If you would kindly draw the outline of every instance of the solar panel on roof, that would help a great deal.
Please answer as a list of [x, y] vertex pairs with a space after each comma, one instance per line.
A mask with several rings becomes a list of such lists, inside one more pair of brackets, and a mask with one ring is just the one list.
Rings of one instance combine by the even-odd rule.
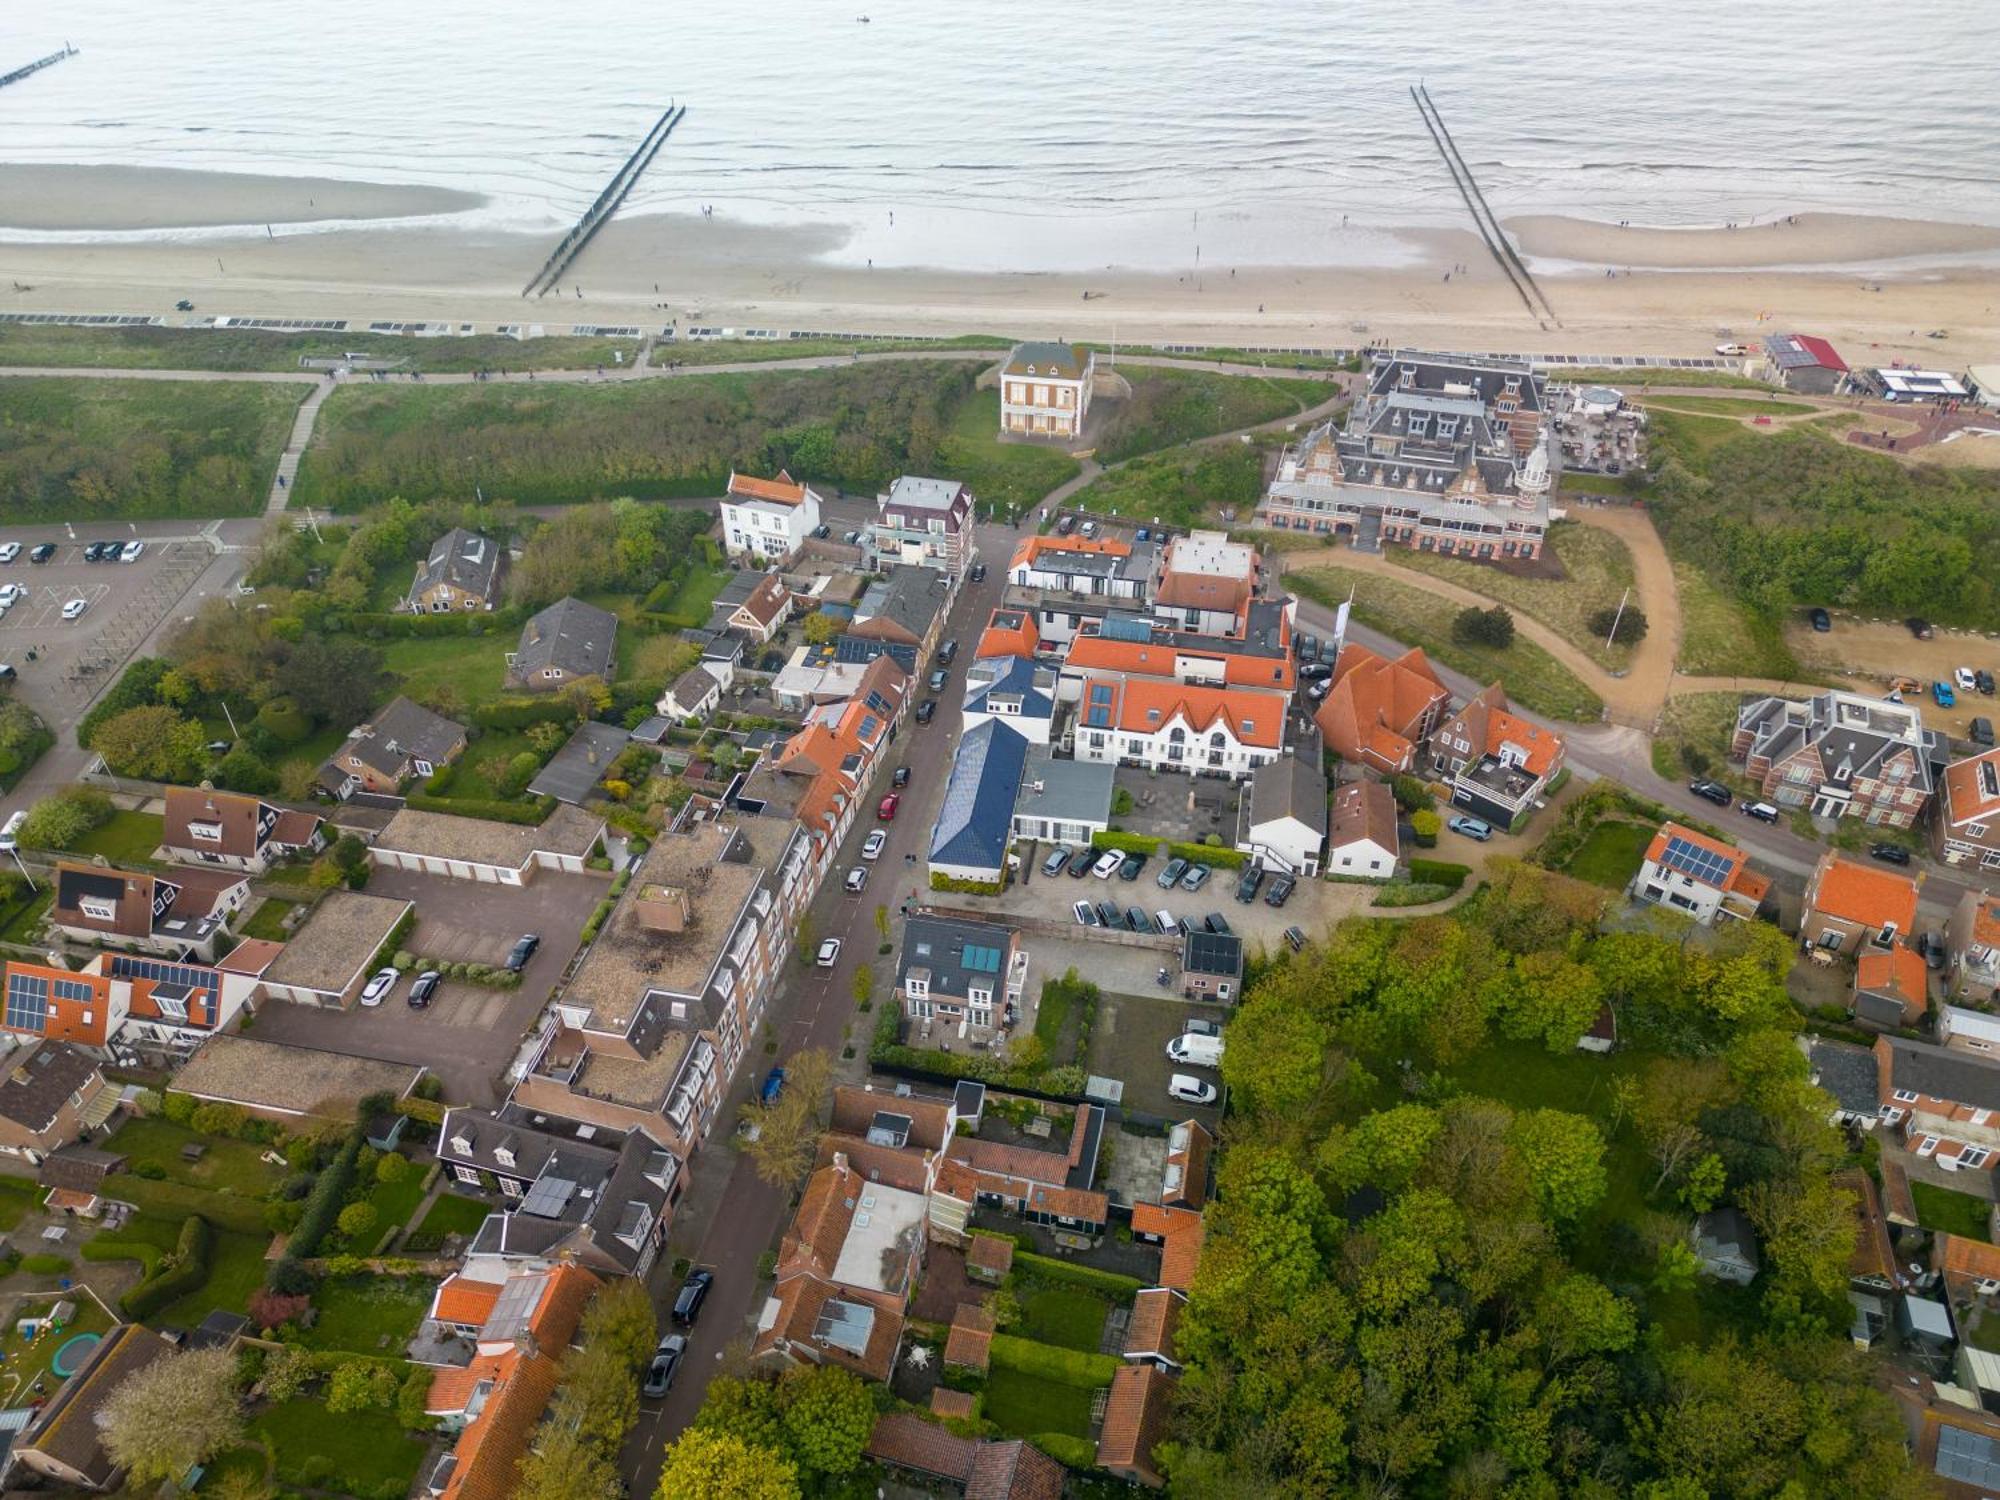
[[963, 953], [962, 966], [969, 971], [984, 973], [998, 973], [1001, 965], [1001, 950], [993, 947], [968, 944]]
[[834, 1299], [825, 1303], [816, 1321], [814, 1338], [859, 1356], [866, 1353], [875, 1313], [872, 1305]]
[[532, 1185], [522, 1202], [521, 1212], [551, 1219], [560, 1218], [576, 1187], [574, 1182], [560, 1177], [544, 1176]]
[[1100, 639], [1140, 643], [1149, 643], [1152, 638], [1152, 626], [1148, 620], [1119, 616], [1105, 618], [1100, 627], [1099, 633]]
[[1935, 1470], [1940, 1477], [1989, 1490], [2000, 1489], [2000, 1445], [1987, 1436], [1948, 1424], [1940, 1425]]
[[1679, 835], [1670, 836], [1660, 861], [1663, 866], [1687, 875], [1704, 884], [1720, 888], [1726, 883], [1735, 862]]

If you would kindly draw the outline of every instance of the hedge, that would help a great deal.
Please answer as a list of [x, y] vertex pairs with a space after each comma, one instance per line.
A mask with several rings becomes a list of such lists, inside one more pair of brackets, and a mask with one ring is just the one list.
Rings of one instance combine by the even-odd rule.
[[360, 612], [344, 616], [344, 628], [354, 634], [402, 637], [475, 636], [519, 630], [526, 616], [520, 608], [506, 608], [497, 611], [438, 614]]
[[[1010, 1068], [991, 1054], [949, 1053], [894, 1043], [877, 1043], [870, 1050], [870, 1061], [878, 1067], [943, 1081], [968, 1079], [1051, 1098], [1080, 1099], [1087, 1082], [1087, 1070], [1079, 1065], [1030, 1070]], [[888, 1005], [882, 1013], [893, 1022], [900, 1017], [896, 1006]]]
[[415, 907], [411, 905], [404, 911], [375, 952], [368, 966], [371, 971], [377, 971], [389, 965], [400, 950], [402, 942], [414, 928], [416, 919]]
[[1097, 1444], [1090, 1440], [1065, 1433], [1041, 1433], [1030, 1436], [1029, 1442], [1069, 1469], [1083, 1471], [1097, 1467]]
[[261, 1200], [238, 1195], [219, 1193], [187, 1184], [143, 1178], [130, 1173], [119, 1173], [106, 1178], [102, 1192], [105, 1197], [132, 1203], [142, 1211], [173, 1219], [183, 1219], [190, 1215], [200, 1215], [219, 1228], [261, 1236], [269, 1235]]
[[1006, 881], [990, 882], [948, 876], [934, 870], [929, 877], [929, 886], [932, 891], [990, 896], [998, 896], [1005, 893]]
[[1093, 1389], [1110, 1383], [1124, 1362], [1115, 1356], [1063, 1348], [1016, 1336], [996, 1333], [990, 1345], [990, 1365], [1077, 1388]]
[[1471, 873], [1470, 867], [1455, 863], [1417, 858], [1409, 861], [1410, 877], [1412, 883], [1440, 885], [1456, 892]]
[[1179, 841], [1167, 841], [1144, 835], [1108, 830], [1094, 834], [1091, 843], [1092, 848], [1110, 849], [1149, 856], [1156, 854], [1164, 843], [1170, 858], [1180, 858], [1212, 867], [1240, 868], [1249, 857], [1242, 851], [1226, 847]]
[[1066, 1282], [1091, 1291], [1103, 1293], [1123, 1302], [1131, 1302], [1146, 1284], [1139, 1279], [1025, 1251], [1018, 1251], [1013, 1261], [1014, 1272], [1041, 1280]]
[[575, 712], [572, 706], [553, 695], [546, 697], [505, 697], [491, 700], [472, 709], [468, 717], [472, 724], [483, 729], [508, 731], [525, 729], [539, 723], [559, 723], [575, 719]]
[[1397, 881], [1382, 887], [1370, 905], [1376, 908], [1390, 909], [1423, 905], [1442, 900], [1454, 893], [1454, 888], [1438, 884]]
[[183, 1224], [171, 1263], [148, 1276], [126, 1293], [119, 1304], [126, 1316], [134, 1321], [140, 1321], [202, 1286], [208, 1278], [213, 1232], [207, 1221], [200, 1215], [190, 1215]]
[[485, 799], [435, 797], [419, 791], [406, 796], [405, 805], [412, 809], [531, 826], [544, 822], [556, 804], [556, 798], [545, 796], [526, 802]]
[[391, 1107], [397, 1113], [433, 1125], [441, 1125], [447, 1108], [442, 1102], [410, 1096], [406, 1096], [395, 1101]]
[[137, 1260], [142, 1268], [141, 1279], [150, 1278], [157, 1271], [164, 1252], [157, 1246], [145, 1241], [118, 1239], [114, 1230], [109, 1235], [92, 1240], [81, 1247], [80, 1254], [85, 1261]]
[[285, 1251], [285, 1259], [303, 1259], [311, 1256], [332, 1229], [354, 1178], [357, 1158], [364, 1141], [363, 1127], [357, 1125], [350, 1132], [338, 1155], [319, 1175]]

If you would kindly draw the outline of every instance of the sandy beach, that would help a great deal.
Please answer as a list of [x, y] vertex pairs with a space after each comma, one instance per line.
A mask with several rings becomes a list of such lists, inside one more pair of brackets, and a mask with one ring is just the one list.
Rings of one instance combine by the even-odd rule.
[[[2000, 347], [2000, 271], [1984, 265], [1900, 267], [1895, 255], [1932, 256], [2000, 249], [2000, 231], [1918, 221], [1807, 214], [1778, 229], [1643, 230], [1550, 217], [1515, 222], [1526, 253], [1580, 269], [1542, 278], [1561, 325], [1538, 326], [1470, 231], [1366, 229], [1374, 238], [1393, 234], [1401, 266], [1226, 266], [1178, 275], [1107, 268], [1086, 272], [1001, 274], [849, 265], [837, 227], [774, 228], [691, 214], [614, 219], [565, 277], [559, 293], [525, 303], [518, 293], [556, 238], [452, 225], [310, 228], [228, 235], [122, 241], [0, 243], [0, 310], [166, 314], [185, 297], [204, 315], [538, 323], [553, 328], [583, 323], [896, 333], [987, 332], [1156, 343], [1320, 347], [1392, 342], [1537, 353], [1706, 355], [1718, 339], [1791, 326], [1828, 335], [1858, 364], [1902, 358], [1961, 365]], [[284, 212], [441, 213], [464, 206], [428, 189], [316, 183], [134, 172], [134, 193], [100, 201], [98, 227], [130, 227], [227, 222], [253, 204], [276, 225]], [[9, 188], [30, 181], [0, 167], [0, 196], [14, 221], [52, 224], [80, 211], [72, 174], [30, 203]], [[1868, 273], [1734, 268], [1768, 238], [1768, 266], [1868, 265]], [[1948, 345], [1923, 336], [1947, 328]]]
[[487, 201], [483, 195], [437, 188], [198, 171], [136, 168], [110, 165], [68, 166], [0, 164], [0, 227], [41, 231], [118, 231], [399, 218], [450, 213], [478, 207]]

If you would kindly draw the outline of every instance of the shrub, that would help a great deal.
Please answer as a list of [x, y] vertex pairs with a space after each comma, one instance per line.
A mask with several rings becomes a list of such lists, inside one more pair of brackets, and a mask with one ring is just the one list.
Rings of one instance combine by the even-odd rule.
[[[312, 1256], [335, 1225], [355, 1173], [355, 1163], [364, 1140], [360, 1128], [356, 1127], [350, 1133], [340, 1152], [321, 1174], [305, 1204], [298, 1226], [288, 1246], [286, 1259]], [[275, 1280], [267, 1278], [267, 1284], [281, 1290]]]
[[575, 714], [569, 706], [555, 698], [529, 697], [508, 697], [491, 700], [472, 709], [468, 722], [482, 729], [505, 731], [523, 730], [537, 723], [565, 723], [573, 721]]
[[411, 1164], [407, 1158], [396, 1152], [391, 1152], [382, 1156], [375, 1164], [374, 1172], [377, 1182], [391, 1184], [402, 1181], [409, 1175]]
[[257, 716], [256, 723], [286, 746], [295, 745], [303, 741], [311, 734], [313, 726], [311, 718], [291, 697], [276, 697], [264, 704]]
[[191, 1215], [184, 1221], [173, 1252], [161, 1262], [159, 1269], [132, 1288], [121, 1300], [121, 1308], [129, 1319], [140, 1321], [156, 1313], [162, 1308], [206, 1283], [213, 1235], [208, 1221], [199, 1215]]
[[542, 824], [556, 805], [556, 799], [544, 795], [529, 802], [512, 802], [488, 799], [434, 797], [421, 793], [412, 793], [405, 799], [405, 805], [414, 809], [530, 826]]
[[1064, 1433], [1039, 1433], [1031, 1436], [1028, 1441], [1068, 1468], [1079, 1471], [1088, 1471], [1096, 1466], [1097, 1445], [1093, 1441]]
[[995, 896], [1005, 894], [1006, 882], [987, 882], [948, 876], [934, 870], [929, 877], [930, 890], [943, 892]]
[[157, 1162], [150, 1160], [142, 1160], [132, 1163], [130, 1170], [134, 1175], [151, 1181], [164, 1181], [167, 1176], [165, 1168]]
[[1453, 888], [1437, 884], [1397, 881], [1382, 887], [1371, 903], [1373, 907], [1386, 909], [1423, 905], [1443, 899], [1453, 893]]
[[299, 1321], [310, 1305], [310, 1295], [279, 1293], [266, 1287], [255, 1290], [248, 1299], [247, 1310], [251, 1318], [261, 1328], [268, 1330]]
[[288, 1254], [276, 1261], [266, 1279], [267, 1286], [270, 1290], [288, 1295], [310, 1294], [317, 1285], [316, 1279], [310, 1270], [292, 1255]]
[[204, 1102], [194, 1110], [190, 1121], [192, 1128], [204, 1134], [235, 1137], [241, 1133], [249, 1117], [240, 1106], [221, 1102]]
[[[294, 1346], [282, 1346], [269, 1353], [262, 1370], [261, 1381], [264, 1395], [273, 1402], [288, 1401], [303, 1392], [318, 1376], [311, 1354]], [[257, 1298], [252, 1296], [253, 1317]], [[261, 1324], [267, 1327], [281, 1326], [277, 1324]]]
[[1396, 775], [1391, 782], [1392, 793], [1399, 808], [1409, 812], [1435, 809], [1436, 797], [1430, 786], [1419, 777], [1408, 775]]
[[436, 1427], [436, 1419], [429, 1416], [425, 1409], [435, 1372], [427, 1366], [414, 1365], [398, 1390], [396, 1406], [398, 1420], [408, 1430], [422, 1432]]
[[114, 811], [108, 795], [99, 789], [85, 786], [68, 786], [34, 804], [18, 833], [18, 841], [23, 847], [53, 850], [69, 849], [92, 830], [109, 821]]
[[1423, 848], [1435, 848], [1442, 828], [1442, 818], [1433, 808], [1421, 808], [1411, 814], [1411, 828], [1414, 841], [1417, 846]]
[[1512, 645], [1515, 635], [1515, 625], [1511, 612], [1497, 604], [1487, 608], [1469, 607], [1454, 617], [1451, 627], [1451, 637], [1456, 643], [1504, 649]]
[[1622, 612], [1615, 607], [1608, 606], [1595, 611], [1587, 618], [1586, 625], [1594, 637], [1607, 638], [1619, 645], [1632, 645], [1643, 639], [1647, 633], [1649, 623], [1641, 609], [1628, 603]]
[[161, 1105], [161, 1113], [167, 1120], [180, 1124], [188, 1124], [198, 1103], [191, 1095], [169, 1091], [162, 1096]]
[[1454, 891], [1460, 888], [1472, 872], [1469, 867], [1455, 863], [1423, 859], [1411, 859], [1410, 864], [1410, 877], [1413, 882], [1440, 885]]
[[1045, 1256], [1024, 1249], [1017, 1251], [1014, 1264], [1016, 1274], [1045, 1282], [1065, 1283], [1103, 1294], [1125, 1303], [1132, 1301], [1145, 1284], [1138, 1279]]
[[342, 1208], [337, 1217], [337, 1226], [340, 1233], [351, 1240], [364, 1236], [375, 1226], [378, 1216], [373, 1204], [365, 1202], [354, 1202]]

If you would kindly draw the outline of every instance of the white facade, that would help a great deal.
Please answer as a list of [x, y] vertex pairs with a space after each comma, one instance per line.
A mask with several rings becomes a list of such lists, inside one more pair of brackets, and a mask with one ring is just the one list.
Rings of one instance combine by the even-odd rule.
[[687, 673], [664, 693], [655, 705], [656, 712], [664, 716], [686, 719], [705, 719], [720, 702], [721, 684], [713, 674], [698, 670]]
[[812, 532], [821, 524], [819, 496], [808, 486], [802, 486], [803, 499], [796, 504], [735, 494], [726, 495], [720, 507], [720, 523], [725, 546], [731, 557], [759, 562], [786, 561], [796, 555]]
[[[1289, 814], [1251, 825], [1247, 840], [1238, 846], [1243, 852], [1259, 857], [1267, 866], [1276, 862], [1289, 872], [1311, 876], [1318, 872], [1322, 837], [1307, 823]], [[1329, 868], [1341, 873], [1387, 875], [1393, 872], [1395, 861], [1393, 853], [1381, 850], [1381, 846], [1364, 840], [1349, 846], [1347, 851], [1331, 850]], [[1359, 869], [1350, 869], [1338, 863], [1344, 852], [1350, 855], [1363, 850], [1377, 850], [1385, 861], [1379, 871], [1369, 868], [1365, 858]]]
[[1080, 727], [1076, 728], [1074, 753], [1077, 760], [1114, 764], [1136, 764], [1147, 768], [1241, 779], [1279, 755], [1280, 747], [1244, 743], [1220, 720], [1208, 729], [1196, 730], [1178, 710], [1150, 730]]
[[1634, 895], [1639, 899], [1667, 906], [1705, 925], [1712, 925], [1722, 908], [1723, 892], [1721, 888], [1698, 881], [1683, 872], [1669, 868], [1650, 858], [1643, 860], [1633, 888]]

